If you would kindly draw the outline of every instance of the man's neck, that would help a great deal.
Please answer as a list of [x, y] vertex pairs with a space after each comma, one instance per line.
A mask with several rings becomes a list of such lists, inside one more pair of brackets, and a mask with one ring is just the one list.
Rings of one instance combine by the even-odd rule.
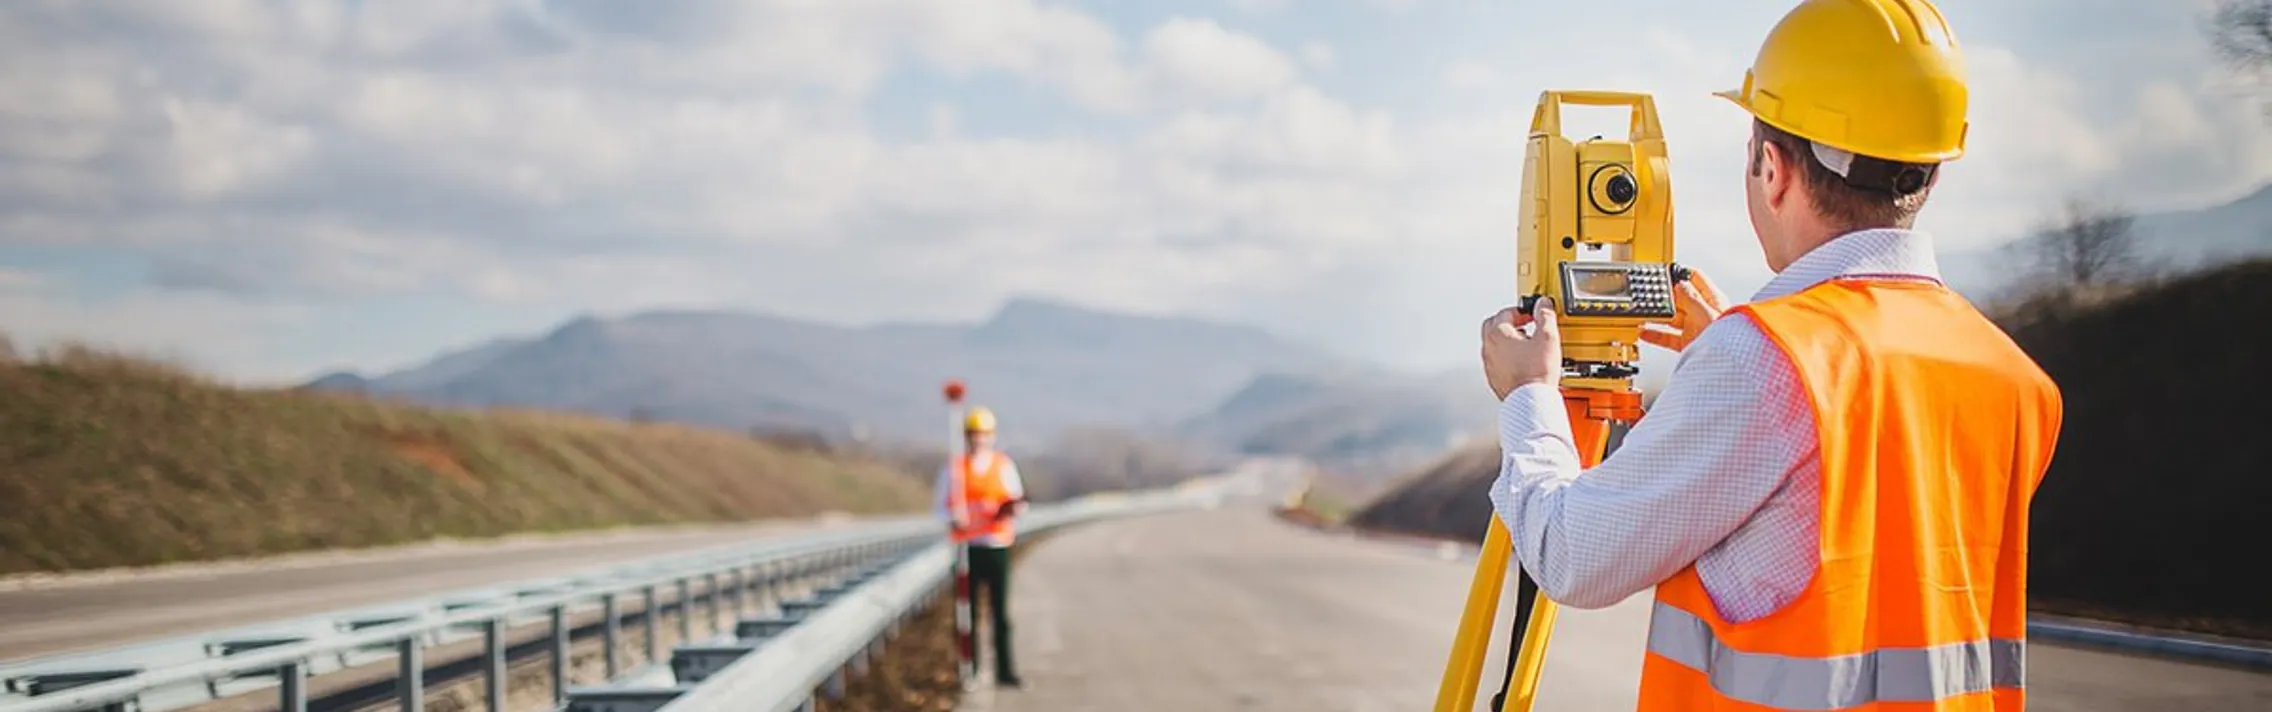
[[1904, 230], [1908, 228], [1892, 225], [1878, 226], [1836, 227], [1820, 221], [1805, 228], [1794, 232], [1801, 236], [1790, 241], [1793, 250], [1786, 257], [1782, 265], [1773, 270], [1779, 273], [1826, 245], [1842, 237], [1856, 233], [1873, 230]]

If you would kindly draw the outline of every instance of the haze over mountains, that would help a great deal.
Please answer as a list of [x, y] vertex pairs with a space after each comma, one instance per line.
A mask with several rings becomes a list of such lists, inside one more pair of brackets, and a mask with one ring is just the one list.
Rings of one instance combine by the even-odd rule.
[[[999, 410], [1006, 447], [1045, 448], [1060, 435], [1103, 426], [1230, 453], [1302, 456], [1378, 476], [1424, 462], [1465, 439], [1489, 437], [1493, 405], [1471, 368], [1436, 376], [1411, 376], [1349, 361], [1252, 327], [1189, 318], [1131, 316], [1035, 299], [1015, 299], [982, 322], [839, 326], [744, 312], [656, 311], [615, 319], [577, 318], [535, 338], [503, 339], [440, 356], [424, 365], [366, 380], [355, 374], [332, 374], [309, 386], [361, 390], [440, 405], [539, 407], [747, 429], [808, 430], [836, 438], [871, 438], [919, 443], [944, 442], [951, 434], [935, 390], [950, 375], [970, 380], [974, 399]], [[2179, 268], [2272, 250], [2272, 187], [2209, 209], [2139, 215], [2135, 226], [2141, 256]], [[1992, 298], [2023, 274], [2008, 250], [1943, 253], [1941, 266], [1952, 285], [1978, 301]]]
[[865, 437], [926, 443], [945, 440], [951, 433], [936, 388], [950, 375], [970, 381], [973, 400], [994, 407], [1003, 420], [1005, 446], [1041, 447], [1069, 429], [1103, 426], [1212, 446], [1218, 451], [1310, 455], [1353, 462], [1400, 455], [1397, 465], [1432, 455], [1462, 431], [1488, 426], [1491, 402], [1478, 381], [1406, 376], [1347, 361], [1253, 328], [1191, 319], [1115, 314], [1034, 299], [1016, 299], [976, 324], [907, 323], [846, 327], [751, 313], [660, 311], [613, 319], [579, 318], [537, 338], [501, 340], [441, 356], [424, 365], [372, 378], [337, 373], [310, 383], [311, 387], [359, 390], [452, 406], [527, 406], [703, 424], [715, 427], [814, 430], [834, 438]]
[[[2170, 269], [2187, 270], [2242, 258], [2272, 254], [2272, 201], [2272, 185], [2266, 185], [2248, 196], [2204, 209], [2138, 213], [2132, 228], [2139, 258]], [[1944, 252], [1939, 256], [1943, 274], [1951, 286], [1976, 301], [1992, 299], [2014, 285], [2027, 265], [2021, 255], [2001, 247], [1959, 252]]]

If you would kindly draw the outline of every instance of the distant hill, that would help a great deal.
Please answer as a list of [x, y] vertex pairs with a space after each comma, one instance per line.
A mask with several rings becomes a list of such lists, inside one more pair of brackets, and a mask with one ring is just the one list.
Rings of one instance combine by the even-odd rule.
[[[2272, 184], [2245, 197], [2205, 209], [2137, 214], [2133, 228], [2140, 257], [2175, 271], [2181, 272], [2252, 257], [2272, 256], [2272, 199]], [[1942, 271], [1950, 286], [1977, 302], [1994, 300], [2020, 287], [2021, 263], [2003, 246], [1965, 251], [1944, 251], [1939, 255]]]
[[[574, 410], [617, 417], [688, 422], [721, 427], [814, 429], [835, 437], [869, 436], [920, 441], [944, 440], [950, 433], [936, 395], [938, 383], [951, 376], [970, 381], [973, 400], [996, 408], [1003, 420], [1005, 445], [1044, 443], [1066, 427], [1105, 426], [1167, 431], [1176, 423], [1200, 414], [1264, 374], [1360, 370], [1307, 345], [1290, 343], [1255, 328], [1191, 319], [1117, 314], [1031, 299], [1009, 301], [989, 319], [975, 324], [888, 324], [847, 327], [752, 313], [667, 311], [611, 319], [577, 318], [538, 338], [501, 340], [439, 357], [422, 366], [366, 379], [365, 390], [436, 404], [471, 406], [508, 405]], [[310, 385], [353, 383], [348, 374], [335, 374]]]
[[1363, 374], [1302, 375], [1270, 373], [1257, 378], [1209, 413], [1184, 422], [1179, 428], [1184, 436], [1243, 454], [1262, 456], [1298, 456], [1363, 479], [1380, 480], [1431, 459], [1469, 439], [1490, 437], [1496, 405], [1478, 373], [1461, 372], [1425, 378]]

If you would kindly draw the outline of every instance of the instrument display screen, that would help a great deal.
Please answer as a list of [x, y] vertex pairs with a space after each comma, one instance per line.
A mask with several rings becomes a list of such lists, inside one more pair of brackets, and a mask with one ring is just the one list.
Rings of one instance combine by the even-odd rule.
[[1566, 262], [1561, 265], [1563, 310], [1569, 315], [1651, 319], [1674, 317], [1671, 289], [1670, 265], [1660, 263], [1603, 262]]
[[1602, 299], [1621, 300], [1630, 298], [1630, 282], [1627, 272], [1622, 269], [1599, 269], [1581, 267], [1572, 269], [1571, 295], [1575, 299]]

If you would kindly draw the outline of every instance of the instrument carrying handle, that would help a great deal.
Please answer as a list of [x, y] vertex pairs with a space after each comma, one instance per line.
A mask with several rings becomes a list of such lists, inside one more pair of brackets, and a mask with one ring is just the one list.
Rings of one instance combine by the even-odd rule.
[[1638, 143], [1648, 141], [1663, 141], [1664, 135], [1652, 95], [1642, 93], [1599, 91], [1549, 91], [1543, 92], [1534, 116], [1532, 133], [1559, 136], [1561, 132], [1561, 108], [1564, 104], [1585, 106], [1628, 107], [1632, 110], [1628, 141]]

